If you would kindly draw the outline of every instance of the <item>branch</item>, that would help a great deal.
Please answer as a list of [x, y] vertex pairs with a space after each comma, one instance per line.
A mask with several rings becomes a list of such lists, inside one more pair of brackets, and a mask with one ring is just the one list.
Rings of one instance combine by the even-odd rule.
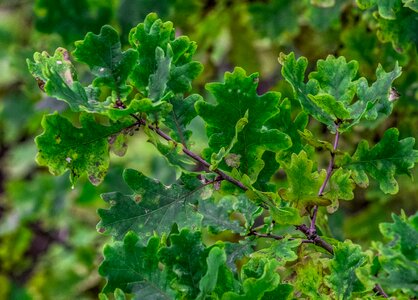
[[[139, 124], [146, 126], [155, 132], [159, 135], [166, 140], [178, 145], [178, 143], [160, 129], [157, 127], [147, 124], [145, 120], [140, 118], [134, 114], [130, 115], [137, 120]], [[245, 191], [249, 189], [244, 185], [244, 184], [230, 176], [218, 169], [213, 170], [213, 172], [219, 175], [222, 179], [227, 181], [235, 185]], [[188, 149], [182, 144], [182, 149], [183, 153], [190, 157], [202, 165], [209, 170], [210, 164], [201, 157]]]
[[[338, 145], [339, 141], [339, 137], [340, 137], [338, 129], [339, 128], [339, 124], [337, 122], [336, 127], [336, 134], [333, 146], [333, 150], [331, 153], [331, 158], [328, 165], [326, 173], [326, 177], [320, 188], [318, 192], [318, 196], [322, 196], [326, 186], [328, 183], [334, 169], [335, 155]], [[318, 212], [318, 205], [314, 205], [313, 212], [311, 222], [308, 233], [310, 236], [315, 237], [316, 235], [316, 229], [315, 227], [317, 214]]]
[[303, 225], [296, 226], [297, 229], [305, 234], [309, 240], [310, 240], [316, 245], [324, 249], [328, 252], [333, 255], [334, 253], [332, 246], [326, 242], [317, 235], [312, 236], [310, 233], [309, 229], [305, 224], [301, 224]]
[[[277, 240], [281, 240], [285, 238], [282, 236], [276, 235], [269, 233], [266, 234], [260, 233], [256, 231], [251, 231], [246, 235], [249, 236], [255, 236], [265, 238], [269, 238]], [[308, 239], [302, 239], [302, 243], [312, 243], [314, 242]], [[289, 240], [295, 240], [298, 238], [289, 238]]]

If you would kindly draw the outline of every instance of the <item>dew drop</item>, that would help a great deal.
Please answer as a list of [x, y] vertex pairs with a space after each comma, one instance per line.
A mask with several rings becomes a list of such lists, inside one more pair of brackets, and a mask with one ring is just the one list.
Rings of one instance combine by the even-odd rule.
[[105, 69], [103, 67], [99, 69], [100, 72], [104, 72]]

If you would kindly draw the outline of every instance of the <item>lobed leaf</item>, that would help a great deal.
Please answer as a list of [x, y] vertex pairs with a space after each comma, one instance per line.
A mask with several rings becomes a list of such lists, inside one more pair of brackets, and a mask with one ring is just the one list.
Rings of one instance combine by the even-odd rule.
[[[282, 53], [279, 58], [279, 61], [282, 65], [282, 75], [292, 86], [296, 97], [305, 111], [320, 122], [328, 126], [332, 132], [336, 132], [338, 123], [338, 131], [345, 132], [358, 123], [363, 119], [370, 120], [375, 120], [381, 114], [388, 115], [392, 112], [393, 101], [389, 101], [389, 94], [393, 81], [401, 75], [401, 69], [396, 62], [393, 71], [386, 73], [380, 64], [376, 71], [377, 80], [369, 87], [367, 80], [362, 77], [356, 80], [358, 65], [357, 61], [351, 61], [347, 63], [344, 57], [335, 58], [334, 56], [329, 56], [324, 60], [318, 60], [317, 65], [317, 71], [309, 73], [309, 81], [305, 83], [305, 73], [308, 61], [303, 57], [296, 60], [293, 52], [286, 56]], [[358, 99], [353, 103], [354, 95], [357, 95]]]
[[127, 293], [133, 293], [139, 299], [173, 299], [174, 293], [168, 285], [166, 274], [158, 268], [159, 259], [157, 253], [160, 248], [160, 239], [155, 236], [151, 237], [146, 244], [134, 232], [128, 232], [122, 241], [115, 242], [111, 245], [106, 245], [104, 249], [104, 259], [99, 268], [100, 275], [106, 278], [107, 282], [102, 291], [106, 293], [120, 289]]
[[309, 206], [318, 205], [329, 205], [330, 201], [322, 197], [318, 196], [318, 192], [325, 179], [326, 174], [325, 170], [321, 170], [321, 172], [312, 172], [313, 166], [313, 162], [308, 157], [305, 151], [301, 151], [299, 155], [293, 154], [292, 155], [290, 163], [283, 166], [287, 176], [288, 183], [288, 188], [279, 191], [281, 197], [299, 209], [303, 209]]
[[402, 216], [392, 215], [394, 223], [380, 223], [380, 230], [385, 237], [389, 239], [389, 243], [385, 244], [378, 242], [373, 245], [379, 254], [377, 258], [379, 263], [378, 276], [377, 280], [386, 290], [391, 291], [401, 290], [406, 294], [412, 297], [418, 297], [417, 279], [418, 277], [418, 265], [417, 261], [418, 257], [417, 245], [418, 241], [418, 214], [416, 213], [408, 218], [402, 211]]
[[131, 230], [141, 235], [148, 236], [154, 232], [163, 233], [169, 232], [174, 222], [180, 228], [197, 226], [201, 221], [201, 216], [196, 213], [195, 205], [203, 195], [204, 191], [199, 180], [183, 175], [178, 182], [168, 187], [155, 180], [147, 177], [143, 174], [137, 171], [130, 169], [126, 169], [123, 174], [124, 180], [133, 191], [134, 195], [124, 195], [118, 192], [107, 193], [102, 195], [103, 199], [111, 204], [110, 209], [99, 209], [98, 213], [101, 218], [100, 222], [97, 226], [100, 231], [104, 230], [112, 235], [117, 239], [121, 239], [126, 233]]
[[[243, 129], [239, 132], [237, 141], [230, 151], [230, 156], [234, 156], [233, 162], [228, 164], [237, 169], [243, 174], [247, 174], [253, 182], [256, 181], [258, 175], [264, 165], [261, 157], [266, 150], [277, 151], [290, 147], [291, 143], [290, 138], [285, 134], [276, 129], [267, 129], [264, 125], [268, 120], [279, 113], [278, 104], [280, 96], [278, 93], [270, 92], [261, 96], [257, 95], [256, 91], [258, 79], [258, 74], [253, 74], [247, 77], [244, 70], [236, 67], [233, 73], [225, 73], [225, 83], [212, 83], [207, 85], [207, 89], [215, 96], [218, 105], [213, 105], [202, 101], [198, 101], [195, 106], [198, 114], [206, 121], [207, 134], [209, 138], [209, 148], [205, 149], [205, 157], [209, 157], [214, 153], [218, 153], [222, 147], [227, 148], [234, 139], [236, 132], [235, 127], [238, 121], [243, 118], [248, 113], [248, 122]], [[220, 165], [221, 167], [230, 169], [226, 163]]]
[[332, 289], [336, 296], [336, 299], [350, 299], [353, 292], [359, 292], [364, 290], [364, 287], [358, 278], [355, 271], [366, 262], [366, 256], [362, 251], [360, 246], [352, 243], [351, 241], [344, 241], [346, 242], [337, 244], [334, 248], [334, 256], [330, 263], [330, 275], [324, 276], [327, 283]]
[[81, 114], [80, 118], [81, 128], [74, 127], [67, 119], [56, 113], [44, 116], [42, 121], [43, 133], [36, 137], [35, 141], [39, 150], [36, 159], [39, 165], [47, 166], [52, 174], [59, 175], [63, 173], [67, 170], [70, 170], [70, 180], [73, 185], [79, 177], [86, 173], [91, 183], [97, 185], [101, 183], [107, 172], [109, 165], [109, 144], [113, 144], [114, 136], [119, 134], [129, 125], [121, 123], [116, 123], [111, 126], [104, 126], [99, 124], [95, 121], [93, 116], [86, 114]]
[[368, 176], [378, 181], [381, 190], [386, 193], [392, 194], [396, 194], [399, 188], [395, 176], [402, 174], [406, 174], [410, 175], [410, 170], [418, 160], [418, 150], [413, 150], [415, 139], [411, 137], [399, 140], [399, 131], [395, 128], [390, 128], [384, 134], [382, 140], [370, 149], [368, 143], [364, 140], [360, 142], [353, 156], [346, 155], [343, 159], [341, 166], [345, 169], [351, 170], [354, 181], [361, 186], [367, 186], [369, 181]]
[[190, 41], [188, 37], [183, 36], [176, 38], [172, 22], [164, 22], [154, 13], [150, 13], [141, 24], [132, 29], [129, 35], [129, 40], [132, 47], [138, 51], [139, 55], [138, 63], [135, 67], [131, 78], [136, 88], [140, 90], [142, 94], [149, 97], [155, 101], [159, 100], [165, 93], [169, 90], [176, 94], [188, 92], [191, 88], [191, 81], [197, 77], [202, 70], [202, 66], [199, 62], [191, 60], [196, 50], [196, 43]]
[[96, 77], [93, 82], [93, 86], [105, 86], [110, 88], [114, 94], [114, 100], [118, 100], [125, 99], [128, 94], [132, 91], [132, 87], [126, 84], [127, 79], [133, 69], [138, 58], [138, 53], [133, 49], [122, 51], [118, 33], [110, 25], [106, 25], [101, 28], [99, 36], [90, 32], [85, 36], [84, 40], [75, 42], [76, 48], [72, 55], [79, 61], [85, 63], [89, 66], [92, 73]]
[[226, 293], [222, 296], [222, 300], [249, 299], [262, 299], [265, 294], [276, 289], [280, 282], [280, 277], [276, 270], [279, 264], [275, 259], [256, 258], [258, 259], [251, 259], [247, 264], [243, 266], [241, 277], [243, 281], [242, 283], [243, 289], [242, 293], [233, 292], [231, 291]]
[[[170, 286], [175, 290], [180, 298], [195, 299], [199, 293], [200, 289], [199, 284], [200, 280], [204, 277], [208, 268], [206, 261], [209, 251], [202, 242], [200, 232], [192, 232], [188, 229], [184, 229], [179, 233], [175, 234], [171, 234], [169, 238], [170, 242], [169, 246], [161, 248], [158, 253], [161, 262], [165, 265], [165, 269], [167, 273], [167, 281], [170, 282]], [[202, 287], [207, 288], [202, 282]]]

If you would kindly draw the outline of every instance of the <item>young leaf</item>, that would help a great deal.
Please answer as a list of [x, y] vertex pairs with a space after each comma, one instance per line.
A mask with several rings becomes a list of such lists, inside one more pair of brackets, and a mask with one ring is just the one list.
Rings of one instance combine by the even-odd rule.
[[[248, 113], [248, 122], [238, 135], [238, 141], [230, 151], [230, 155], [234, 154], [237, 158], [234, 163], [236, 167], [242, 174], [246, 174], [250, 177], [252, 181], [256, 181], [258, 174], [265, 164], [260, 158], [266, 149], [274, 152], [288, 148], [291, 144], [290, 138], [285, 134], [276, 129], [268, 129], [264, 125], [269, 119], [279, 113], [278, 104], [280, 96], [278, 93], [270, 92], [261, 96], [257, 95], [256, 91], [258, 79], [258, 74], [253, 74], [247, 77], [244, 70], [236, 67], [233, 73], [225, 73], [225, 83], [212, 83], [207, 85], [207, 89], [215, 96], [218, 105], [212, 105], [206, 102], [201, 101], [197, 102], [195, 106], [198, 113], [205, 121], [207, 125], [207, 134], [209, 138], [209, 148], [205, 150], [205, 157], [210, 157], [212, 153], [216, 153], [223, 147], [228, 147], [236, 134], [235, 129], [236, 123]], [[221, 168], [229, 168], [224, 163]]]
[[182, 176], [179, 182], [167, 187], [155, 180], [149, 178], [137, 171], [130, 169], [126, 169], [123, 174], [124, 179], [130, 188], [134, 191], [134, 195], [124, 195], [118, 192], [106, 193], [101, 197], [111, 205], [110, 209], [99, 209], [98, 213], [101, 218], [100, 222], [97, 226], [100, 231], [104, 229], [117, 239], [120, 239], [130, 230], [142, 235], [149, 236], [154, 232], [163, 233], [169, 232], [173, 223], [177, 223], [180, 228], [197, 226], [201, 220], [201, 216], [196, 213], [194, 206], [203, 195], [204, 191], [201, 187], [200, 181], [194, 178], [192, 180], [186, 175]]
[[283, 199], [290, 202], [295, 206], [300, 209], [306, 208], [307, 206], [318, 205], [329, 205], [330, 201], [322, 197], [318, 196], [318, 191], [320, 187], [325, 179], [326, 174], [325, 170], [321, 170], [321, 172], [312, 172], [313, 165], [313, 161], [308, 159], [306, 152], [301, 151], [299, 155], [292, 154], [290, 164], [285, 164], [283, 167], [286, 173], [289, 184], [289, 187], [285, 190], [281, 190], [280, 194]]
[[296, 60], [293, 52], [288, 55], [281, 53], [279, 58], [279, 62], [282, 66], [281, 72], [283, 76], [291, 85], [296, 96], [305, 112], [312, 116], [322, 123], [330, 127], [334, 132], [336, 129], [333, 116], [331, 116], [309, 99], [308, 94], [315, 95], [318, 93], [319, 87], [317, 81], [310, 81], [310, 84], [305, 84], [305, 73], [308, 63], [307, 59], [305, 57], [301, 57]]
[[228, 292], [223, 295], [222, 300], [254, 299], [262, 299], [264, 294], [275, 289], [280, 284], [280, 277], [276, 270], [279, 264], [275, 259], [257, 258], [252, 258], [247, 264], [243, 266], [241, 278], [243, 278], [243, 293], [232, 292]]
[[[367, 80], [363, 77], [357, 80], [353, 81], [357, 74], [358, 64], [355, 60], [347, 63], [344, 57], [336, 58], [332, 56], [328, 56], [326, 60], [318, 60], [317, 65], [317, 71], [310, 74], [308, 83], [304, 83], [307, 62], [306, 58], [302, 57], [295, 61], [294, 53], [287, 55], [281, 54], [278, 61], [283, 65], [282, 70], [283, 77], [292, 85], [297, 98], [306, 112], [322, 123], [328, 126], [333, 133], [337, 130], [336, 124], [339, 124], [338, 131], [345, 132], [364, 118], [368, 120], [375, 120], [380, 113], [387, 115], [391, 113], [393, 102], [389, 100], [389, 93], [393, 81], [402, 74], [397, 62], [392, 72], [386, 73], [380, 64], [376, 71], [377, 80], [369, 88]], [[353, 98], [357, 92], [358, 101], [352, 103]]]
[[376, 81], [369, 87], [367, 80], [363, 77], [358, 80], [357, 89], [358, 100], [349, 107], [352, 120], [350, 124], [346, 125], [343, 125], [340, 131], [345, 131], [361, 121], [362, 117], [368, 120], [375, 120], [379, 114], [389, 115], [392, 112], [393, 102], [389, 100], [389, 94], [393, 81], [401, 75], [401, 69], [396, 61], [394, 69], [390, 72], [386, 73], [380, 63], [376, 71]]
[[122, 289], [125, 293], [134, 293], [137, 298], [144, 299], [172, 299], [175, 293], [168, 287], [168, 283], [164, 273], [158, 267], [159, 260], [157, 254], [160, 247], [160, 239], [155, 236], [151, 237], [146, 245], [134, 232], [128, 232], [123, 241], [114, 242], [112, 245], [106, 245], [104, 249], [104, 260], [99, 268], [100, 275], [106, 278], [107, 282], [102, 292], [111, 292], [118, 288]]
[[88, 175], [90, 181], [95, 185], [99, 185], [106, 175], [109, 164], [109, 139], [120, 132], [125, 128], [130, 127], [127, 124], [117, 123], [111, 126], [103, 126], [97, 123], [91, 115], [85, 114], [81, 114], [80, 118], [81, 128], [74, 127], [68, 120], [55, 113], [44, 117], [42, 121], [44, 132], [35, 139], [37, 145], [39, 150], [36, 159], [39, 164], [43, 166], [47, 166], [52, 174], [59, 175], [70, 169], [70, 180], [74, 185], [78, 178], [85, 173]]
[[362, 251], [360, 246], [352, 243], [353, 242], [347, 240], [343, 243], [338, 243], [334, 250], [334, 256], [330, 263], [330, 275], [324, 276], [327, 283], [332, 289], [335, 294], [337, 299], [350, 299], [353, 292], [357, 292], [364, 291], [364, 287], [356, 275], [355, 270], [363, 265], [366, 261], [366, 256]]
[[297, 275], [294, 284], [295, 289], [301, 292], [305, 295], [311, 299], [316, 300], [320, 300], [325, 299], [325, 296], [320, 293], [320, 287], [323, 283], [323, 274], [322, 265], [318, 261], [314, 261], [314, 257], [312, 258], [304, 258], [304, 260], [297, 264], [296, 269]]
[[346, 169], [352, 170], [353, 179], [359, 186], [367, 186], [369, 181], [367, 175], [378, 181], [381, 190], [386, 193], [395, 194], [398, 192], [398, 184], [395, 179], [395, 175], [406, 174], [410, 175], [410, 170], [418, 160], [418, 150], [413, 149], [415, 141], [412, 137], [406, 138], [402, 140], [398, 140], [399, 136], [399, 131], [395, 128], [391, 128], [386, 131], [381, 141], [370, 149], [368, 143], [364, 140], [360, 142], [354, 155], [351, 158], [348, 154], [343, 158], [341, 166]]
[[[351, 61], [347, 63], [344, 57], [334, 58], [336, 57], [330, 55], [324, 60], [321, 59], [317, 61], [317, 71], [309, 73], [309, 84], [318, 85], [325, 96], [333, 98], [332, 102], [340, 106], [341, 106], [343, 110], [345, 105], [351, 103], [356, 91], [356, 81], [354, 81], [358, 70], [358, 63], [355, 61]], [[332, 103], [324, 103], [326, 108], [332, 108]], [[345, 119], [344, 117], [339, 119]]]
[[284, 265], [288, 262], [295, 261], [299, 256], [291, 249], [299, 247], [301, 243], [301, 239], [289, 240], [289, 238], [285, 238], [281, 240], [272, 241], [269, 246], [258, 251], [253, 254], [252, 257], [261, 256], [275, 257], [280, 263], [280, 265]]
[[72, 54], [78, 61], [86, 63], [90, 68], [91, 71], [96, 77], [92, 84], [97, 87], [104, 86], [108, 86], [115, 94], [112, 100], [124, 100], [131, 91], [133, 89], [125, 83], [127, 79], [134, 67], [138, 57], [138, 53], [133, 49], [122, 51], [118, 33], [110, 25], [106, 25], [101, 28], [100, 34], [96, 35], [90, 32], [85, 36], [84, 40], [75, 42], [76, 48]]

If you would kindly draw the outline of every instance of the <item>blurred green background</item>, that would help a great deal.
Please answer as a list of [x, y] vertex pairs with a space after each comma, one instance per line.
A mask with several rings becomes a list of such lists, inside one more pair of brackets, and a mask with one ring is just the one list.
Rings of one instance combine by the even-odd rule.
[[[223, 0], [111, 0], [0, 0], [0, 299], [96, 299], [105, 281], [97, 273], [103, 246], [108, 238], [96, 232], [95, 227], [98, 221], [97, 208], [106, 206], [100, 198], [100, 193], [116, 190], [129, 193], [129, 189], [122, 183], [121, 173], [124, 168], [137, 168], [169, 185], [176, 175], [140, 133], [131, 138], [127, 155], [122, 158], [112, 156], [110, 172], [101, 186], [95, 188], [84, 177], [72, 190], [67, 175], [55, 178], [45, 169], [37, 166], [34, 160], [37, 151], [33, 140], [42, 130], [40, 124], [43, 114], [59, 111], [75, 121], [75, 114], [69, 114], [66, 104], [44, 96], [27, 70], [25, 60], [38, 50], [53, 53], [58, 46], [73, 51], [73, 41], [82, 39], [88, 31], [98, 33], [102, 25], [111, 24], [120, 32], [122, 43], [127, 46], [127, 36], [131, 28], [141, 22], [149, 12], [157, 12], [162, 19], [172, 21], [178, 35], [187, 35], [198, 44], [197, 59], [204, 64], [205, 70], [195, 83], [194, 90], [208, 99], [204, 83], [222, 79], [224, 71], [231, 71], [235, 65], [242, 67], [249, 73], [260, 72], [259, 92], [278, 90], [298, 107], [292, 96], [290, 88], [281, 78], [277, 57], [280, 52], [291, 52], [308, 57], [311, 70], [316, 61], [329, 55], [343, 55], [349, 60], [357, 60], [360, 65], [360, 74], [370, 81], [375, 79], [375, 70], [379, 62], [388, 71], [398, 60], [403, 68], [403, 76], [394, 83], [401, 94], [389, 119], [379, 120], [342, 137], [341, 149], [352, 152], [361, 138], [375, 144], [387, 128], [398, 127], [402, 138], [410, 136], [418, 138], [418, 62], [417, 58], [418, 28], [417, 14], [408, 8], [398, 8], [394, 22], [382, 19], [374, 7], [364, 11], [358, 8], [355, 1], [343, 0], [302, 0], [298, 1], [276, 0], [255, 1]], [[391, 212], [399, 213], [402, 208], [409, 214], [415, 213], [418, 205], [418, 186], [406, 176], [399, 179], [400, 191], [396, 196], [384, 195], [373, 182], [368, 190], [356, 189], [355, 201], [342, 203], [341, 209], [329, 217], [329, 224], [335, 237], [339, 239], [349, 238], [367, 247], [370, 239], [379, 240], [378, 222], [390, 220]], [[201, 122], [197, 118], [192, 124], [197, 151], [205, 145], [205, 133]], [[331, 139], [323, 127], [311, 120], [309, 127], [323, 139]]]

